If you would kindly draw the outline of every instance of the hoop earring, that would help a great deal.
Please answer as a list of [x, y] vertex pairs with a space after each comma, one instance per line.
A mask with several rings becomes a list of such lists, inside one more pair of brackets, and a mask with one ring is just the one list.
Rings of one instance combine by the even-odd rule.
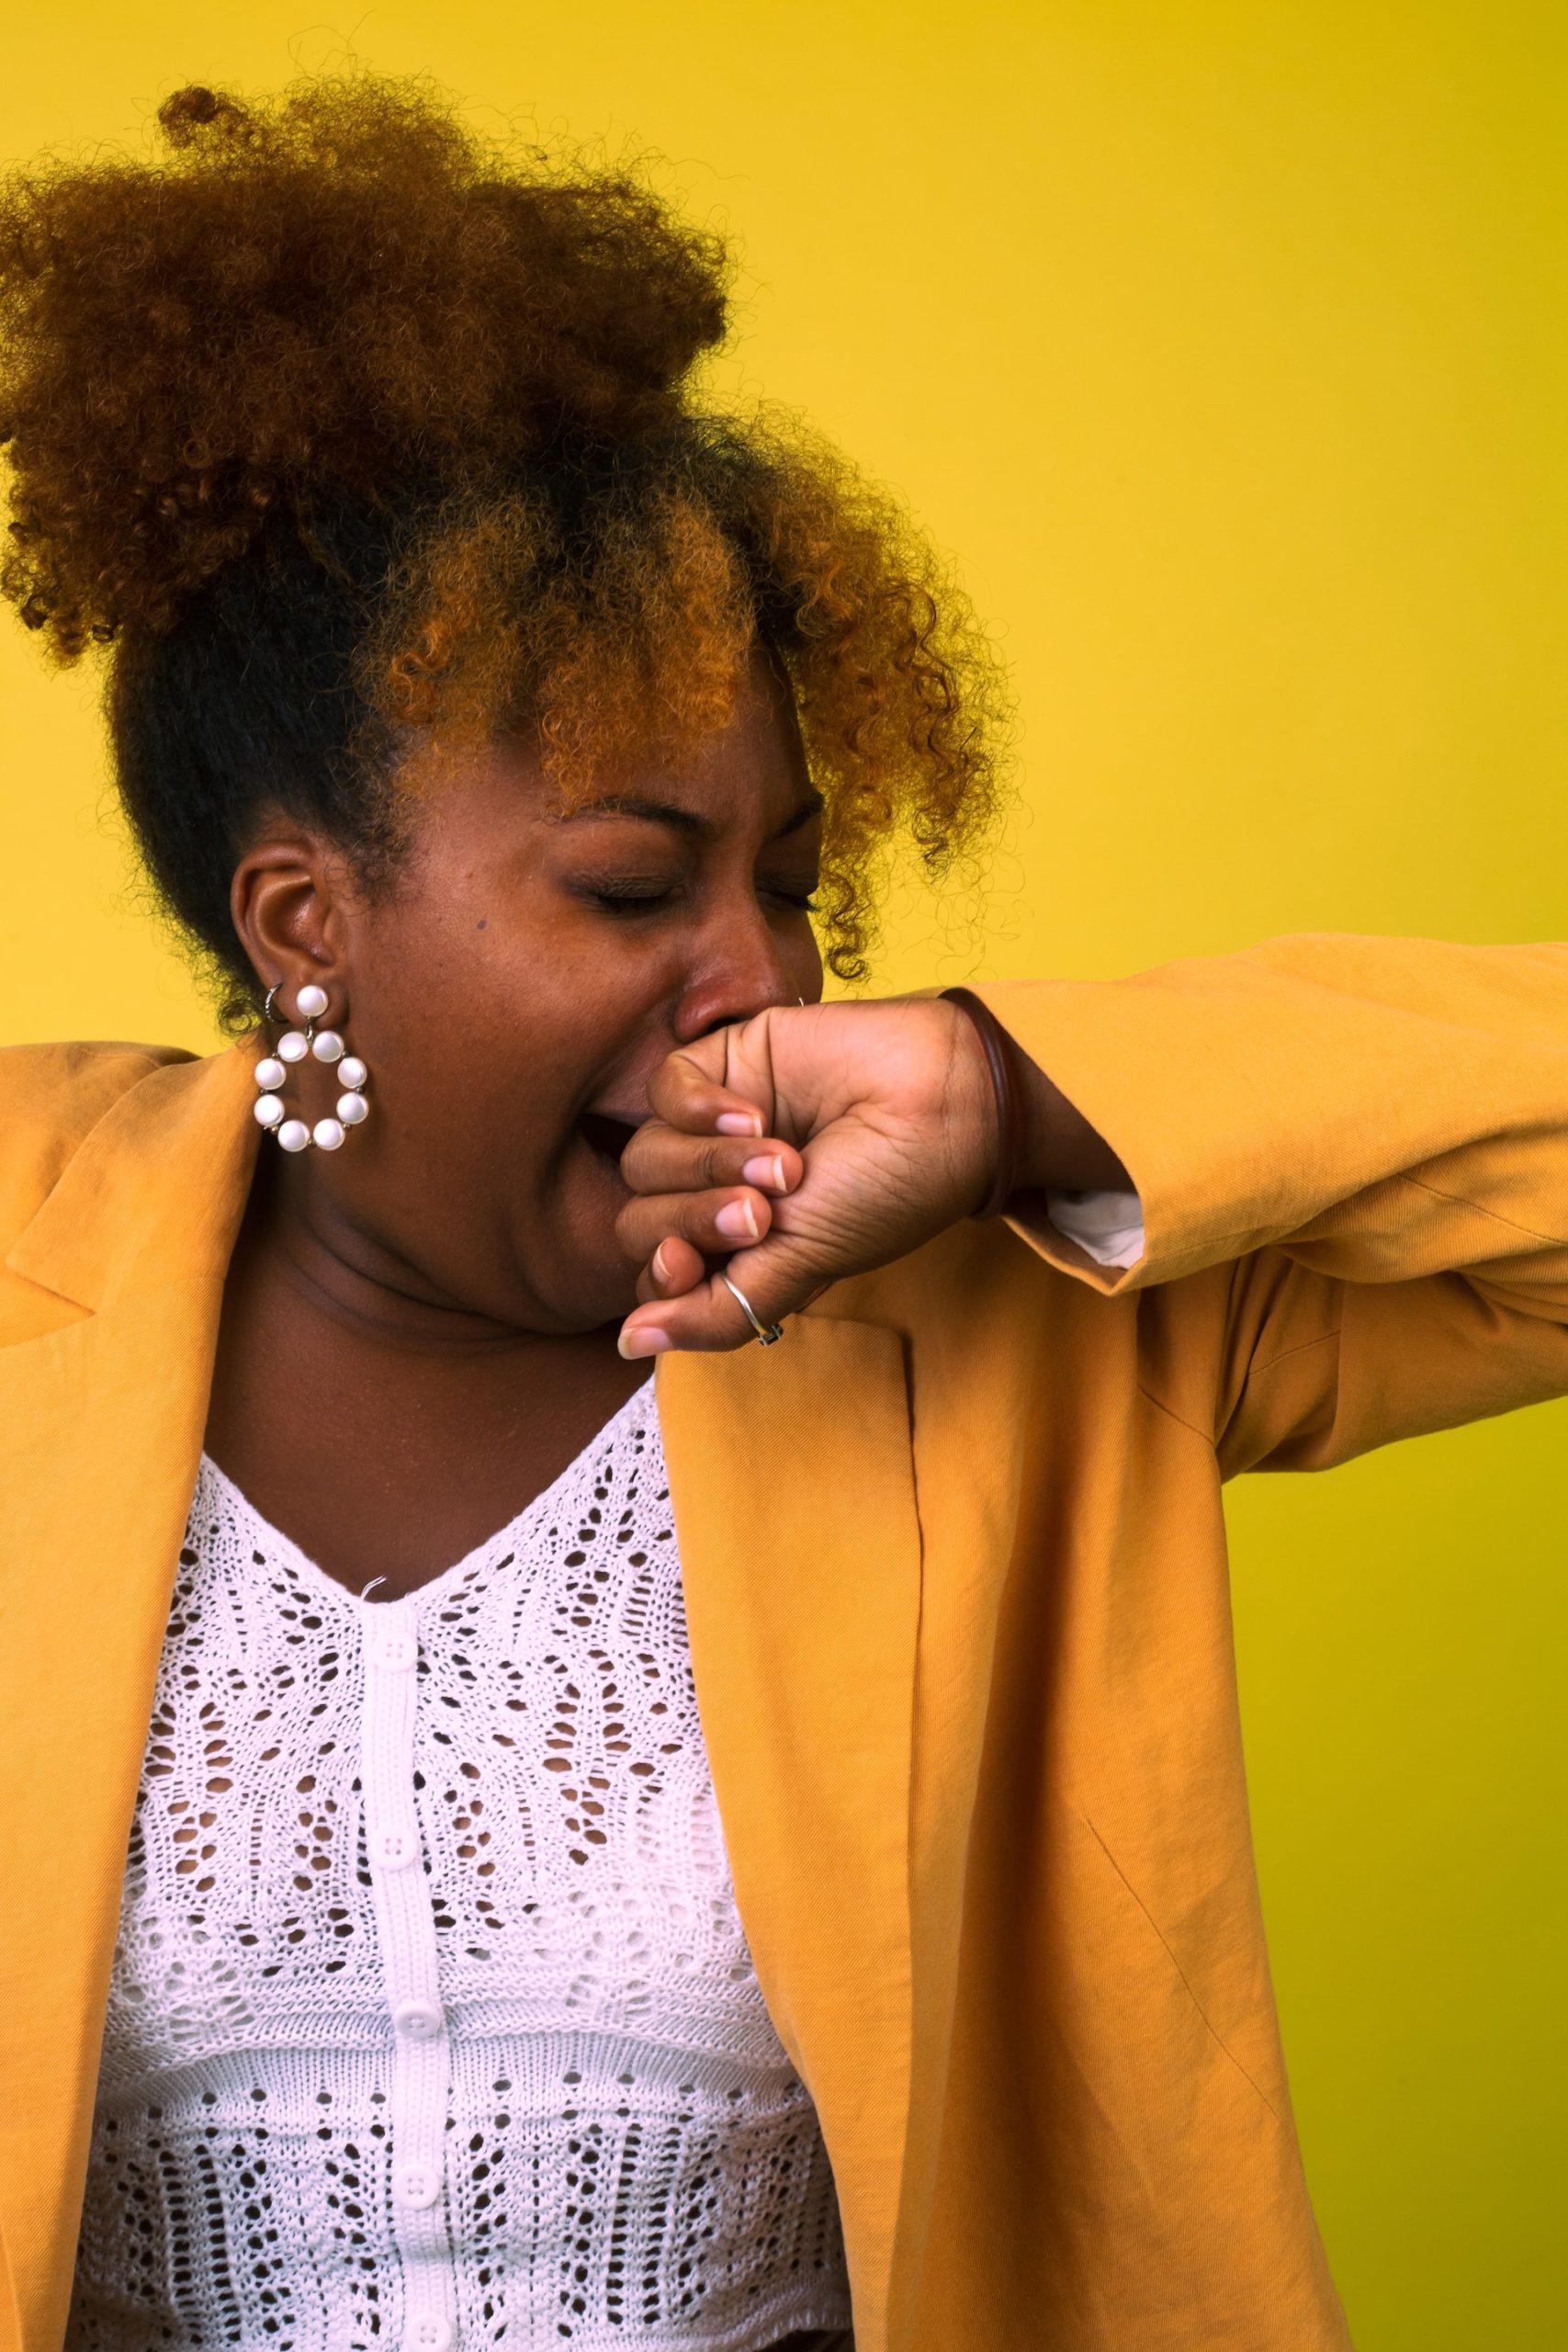
[[[329, 1009], [327, 992], [314, 983], [300, 987], [296, 997], [297, 1016], [305, 1022], [304, 1029], [287, 1027], [277, 1040], [276, 1049], [258, 1062], [254, 1075], [260, 1092], [254, 1110], [257, 1123], [275, 1135], [281, 1148], [296, 1154], [314, 1143], [318, 1148], [331, 1151], [341, 1148], [348, 1129], [364, 1122], [369, 1108], [364, 1091], [369, 1075], [364, 1060], [346, 1052], [344, 1039], [338, 1031], [315, 1025]], [[344, 1089], [336, 1102], [336, 1116], [320, 1119], [312, 1128], [303, 1119], [288, 1117], [279, 1091], [287, 1079], [288, 1066], [300, 1064], [310, 1056], [326, 1066], [336, 1065], [338, 1083]], [[277, 982], [267, 990], [262, 1021], [269, 1028], [275, 1024], [274, 1004], [283, 984]]]

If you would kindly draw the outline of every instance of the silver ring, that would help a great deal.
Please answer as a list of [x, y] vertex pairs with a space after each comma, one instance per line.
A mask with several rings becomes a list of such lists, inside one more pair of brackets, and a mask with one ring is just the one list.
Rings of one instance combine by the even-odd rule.
[[774, 1343], [784, 1337], [783, 1324], [776, 1322], [764, 1324], [759, 1317], [746, 1295], [727, 1272], [721, 1272], [719, 1278], [723, 1281], [741, 1307], [751, 1325], [759, 1343], [765, 1347]]

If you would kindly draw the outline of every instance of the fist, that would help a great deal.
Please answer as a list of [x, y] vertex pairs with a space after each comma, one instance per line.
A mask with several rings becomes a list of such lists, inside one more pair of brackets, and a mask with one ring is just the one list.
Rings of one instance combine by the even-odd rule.
[[841, 1276], [870, 1270], [905, 1254], [973, 1211], [987, 1193], [1000, 1144], [997, 1106], [983, 1048], [967, 1015], [942, 999], [897, 999], [768, 1010], [669, 1055], [649, 1087], [652, 1115], [626, 1147], [621, 1174], [634, 1194], [616, 1223], [620, 1245], [639, 1266], [638, 1306], [624, 1322], [619, 1344], [623, 1356], [650, 1356], [670, 1349], [730, 1350], [755, 1338], [750, 1320], [714, 1268], [722, 1260], [762, 1321], [782, 1320]]

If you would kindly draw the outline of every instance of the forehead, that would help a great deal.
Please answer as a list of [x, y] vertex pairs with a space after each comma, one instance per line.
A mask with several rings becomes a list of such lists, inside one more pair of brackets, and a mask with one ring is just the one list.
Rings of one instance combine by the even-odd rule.
[[415, 788], [420, 809], [412, 843], [416, 863], [456, 858], [471, 870], [520, 857], [529, 862], [552, 842], [589, 842], [635, 827], [702, 844], [737, 842], [755, 848], [780, 835], [803, 833], [821, 804], [813, 788], [788, 682], [766, 656], [752, 661], [727, 724], [680, 756], [636, 756], [601, 771], [582, 789], [565, 793], [529, 744], [515, 741], [496, 743], [483, 752], [434, 762], [427, 789]]

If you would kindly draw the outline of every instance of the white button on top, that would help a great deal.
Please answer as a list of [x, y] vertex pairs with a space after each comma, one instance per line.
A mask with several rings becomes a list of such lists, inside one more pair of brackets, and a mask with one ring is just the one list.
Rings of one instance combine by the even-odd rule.
[[411, 1999], [398, 2003], [392, 2011], [392, 2020], [397, 2030], [411, 2040], [428, 2041], [439, 2034], [444, 2026], [444, 2015], [440, 2006], [425, 2000]]
[[448, 2352], [454, 2341], [454, 2332], [451, 2323], [442, 2315], [434, 2313], [415, 2313], [409, 2318], [403, 2341], [407, 2352]]
[[394, 2194], [400, 2205], [423, 2211], [434, 2205], [441, 2195], [441, 2177], [436, 2166], [411, 2163], [396, 2167], [393, 2177]]
[[407, 1867], [419, 1857], [420, 1842], [418, 1831], [412, 1827], [389, 1827], [378, 1831], [371, 1842], [371, 1859], [388, 1869], [398, 1870]]
[[399, 1672], [412, 1670], [417, 1659], [417, 1641], [412, 1634], [394, 1631], [378, 1632], [369, 1644], [370, 1661], [382, 1670]]

